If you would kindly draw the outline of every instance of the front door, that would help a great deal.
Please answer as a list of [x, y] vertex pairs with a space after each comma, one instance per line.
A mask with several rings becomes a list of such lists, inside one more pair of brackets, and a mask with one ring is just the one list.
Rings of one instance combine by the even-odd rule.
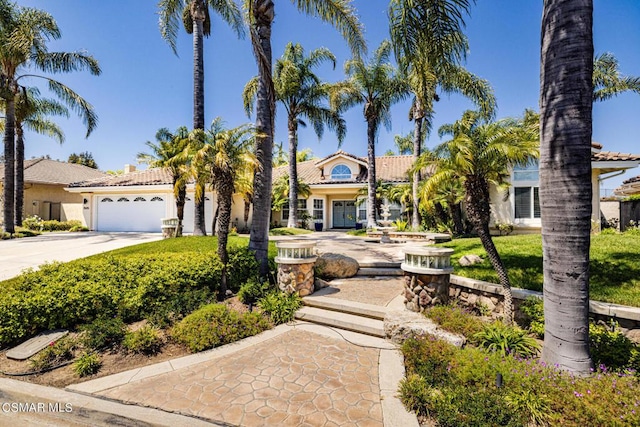
[[356, 210], [355, 201], [333, 201], [333, 228], [354, 228], [356, 220]]

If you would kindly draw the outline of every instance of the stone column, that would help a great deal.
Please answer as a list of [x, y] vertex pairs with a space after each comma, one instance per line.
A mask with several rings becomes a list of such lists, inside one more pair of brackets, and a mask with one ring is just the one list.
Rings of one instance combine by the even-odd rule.
[[429, 306], [448, 302], [450, 274], [453, 270], [450, 264], [450, 257], [453, 252], [453, 249], [422, 246], [413, 246], [404, 249], [405, 258], [400, 268], [405, 272], [404, 285], [405, 306], [409, 311], [421, 312]]
[[280, 241], [276, 243], [278, 254], [275, 260], [278, 265], [277, 278], [279, 289], [284, 292], [291, 293], [296, 293], [301, 296], [305, 296], [314, 292], [314, 266], [317, 258], [315, 254], [315, 241]]

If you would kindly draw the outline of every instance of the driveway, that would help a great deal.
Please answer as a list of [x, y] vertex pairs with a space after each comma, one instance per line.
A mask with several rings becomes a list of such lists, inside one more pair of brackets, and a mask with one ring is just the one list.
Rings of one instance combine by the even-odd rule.
[[44, 263], [56, 261], [64, 262], [124, 247], [162, 239], [161, 233], [118, 233], [80, 232], [74, 233], [64, 232], [62, 233], [45, 233], [40, 236], [0, 241], [0, 280], [4, 280], [18, 275], [23, 270], [27, 268], [36, 268]]

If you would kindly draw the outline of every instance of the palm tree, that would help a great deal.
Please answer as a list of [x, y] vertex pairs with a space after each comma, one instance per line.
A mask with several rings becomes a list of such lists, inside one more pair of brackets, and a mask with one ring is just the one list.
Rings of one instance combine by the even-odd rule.
[[[160, 0], [158, 5], [160, 18], [159, 23], [162, 38], [166, 40], [177, 56], [176, 43], [179, 29], [182, 24], [188, 34], [193, 34], [193, 59], [194, 63], [193, 72], [194, 84], [193, 95], [194, 99], [193, 106], [193, 129], [199, 129], [204, 131], [205, 125], [204, 102], [204, 72], [203, 39], [211, 34], [211, 24], [210, 9], [221, 17], [237, 33], [238, 37], [244, 37], [244, 26], [241, 12], [234, 0]], [[205, 202], [203, 188], [196, 187], [194, 227], [194, 235], [206, 235], [204, 208]], [[202, 132], [196, 135], [203, 136]]]
[[469, 219], [478, 235], [497, 274], [504, 293], [504, 308], [505, 322], [509, 325], [513, 320], [513, 303], [509, 279], [505, 268], [492, 240], [489, 229], [491, 211], [490, 206], [490, 183], [499, 187], [507, 184], [510, 168], [516, 165], [526, 165], [538, 156], [538, 119], [535, 113], [528, 110], [522, 120], [506, 119], [496, 122], [489, 122], [483, 118], [483, 113], [476, 111], [466, 111], [461, 118], [453, 124], [443, 125], [439, 130], [439, 136], [451, 135], [452, 139], [441, 144], [435, 148], [432, 163], [435, 167], [435, 171], [424, 186], [429, 194], [449, 181], [461, 180], [464, 190], [465, 209]]
[[[307, 126], [301, 118], [306, 118], [312, 125], [318, 137], [322, 138], [325, 124], [337, 133], [339, 144], [343, 141], [346, 131], [345, 123], [338, 113], [324, 105], [329, 97], [329, 84], [323, 83], [314, 73], [312, 69], [327, 61], [331, 62], [335, 69], [335, 56], [326, 48], [315, 49], [306, 56], [303, 47], [299, 44], [288, 43], [282, 57], [276, 61], [273, 78], [276, 100], [282, 104], [287, 112], [289, 148], [288, 156], [289, 176], [292, 183], [297, 182], [298, 125]], [[246, 85], [243, 92], [243, 97], [245, 108], [248, 114], [252, 111], [257, 92], [258, 82], [258, 77], [254, 77]], [[298, 189], [296, 185], [290, 185], [288, 227], [296, 227], [297, 221], [297, 209]]]
[[144, 163], [152, 167], [166, 168], [171, 175], [178, 219], [178, 225], [175, 232], [175, 237], [181, 236], [183, 227], [184, 209], [186, 198], [186, 186], [189, 176], [186, 163], [184, 156], [184, 152], [188, 146], [188, 129], [184, 126], [178, 128], [176, 132], [172, 133], [166, 128], [162, 128], [157, 131], [155, 137], [156, 143], [147, 140], [146, 145], [152, 151], [149, 153], [138, 153], [137, 157], [139, 163]]
[[15, 230], [15, 173], [16, 97], [19, 92], [26, 93], [27, 89], [21, 83], [21, 79], [40, 78], [47, 80], [49, 90], [65, 104], [81, 116], [87, 128], [87, 137], [97, 125], [97, 118], [90, 104], [67, 86], [49, 77], [33, 74], [33, 70], [48, 73], [57, 73], [87, 70], [95, 76], [101, 73], [97, 60], [83, 52], [49, 52], [46, 43], [50, 40], [58, 40], [62, 35], [53, 17], [46, 12], [32, 8], [21, 7], [4, 0], [0, 0], [0, 98], [4, 99], [5, 111], [4, 148], [5, 170], [3, 195], [4, 199], [3, 215], [5, 232], [13, 234]]
[[546, 362], [577, 373], [588, 373], [592, 365], [589, 353], [589, 258], [592, 205], [591, 165], [592, 100], [602, 96], [594, 94], [594, 87], [593, 64], [593, 0], [545, 0], [542, 21], [540, 123], [540, 203], [542, 224], [545, 334], [542, 358]]
[[[47, 118], [47, 116], [70, 116], [67, 108], [56, 100], [39, 97], [40, 91], [34, 87], [19, 92], [15, 100], [15, 134], [16, 138], [15, 157], [15, 171], [14, 226], [22, 226], [22, 221], [24, 194], [24, 129], [51, 137], [61, 144], [65, 141], [64, 133], [59, 126]], [[5, 105], [4, 101], [0, 99], [0, 110], [4, 111]], [[4, 132], [4, 116], [0, 126]]]
[[593, 66], [593, 98], [594, 102], [606, 100], [626, 91], [632, 91], [640, 94], [640, 77], [625, 76], [620, 74], [618, 61], [612, 53], [603, 53], [603, 54], [595, 56]]
[[[258, 67], [259, 78], [257, 87], [256, 118], [256, 129], [258, 133], [255, 150], [258, 164], [254, 181], [254, 203], [249, 248], [253, 250], [260, 265], [261, 276], [266, 276], [268, 269], [268, 247], [269, 213], [271, 202], [272, 157], [275, 107], [275, 91], [272, 76], [272, 60], [271, 37], [272, 25], [275, 14], [275, 0], [244, 0], [244, 7], [247, 12], [247, 20], [249, 24], [252, 46]], [[364, 52], [366, 48], [362, 29], [349, 0], [292, 0], [301, 12], [318, 17], [337, 28], [349, 44], [354, 55]]]
[[385, 40], [380, 45], [369, 63], [365, 63], [362, 58], [353, 58], [345, 63], [345, 72], [347, 80], [334, 84], [331, 100], [333, 106], [341, 111], [360, 104], [364, 104], [363, 112], [367, 125], [368, 161], [368, 188], [367, 229], [376, 227], [375, 201], [376, 185], [375, 156], [375, 142], [378, 130], [382, 123], [387, 128], [391, 127], [390, 107], [407, 96], [409, 87], [406, 82], [390, 62], [391, 45], [389, 41]]
[[203, 146], [195, 155], [195, 161], [206, 166], [210, 170], [210, 174], [217, 197], [219, 211], [216, 234], [218, 239], [217, 252], [223, 265], [218, 300], [222, 301], [225, 297], [227, 289], [227, 269], [228, 259], [227, 244], [231, 217], [232, 197], [236, 189], [235, 181], [247, 168], [252, 169], [255, 162], [254, 158], [250, 151], [255, 133], [252, 125], [244, 125], [231, 129], [223, 129], [221, 118], [216, 118], [207, 132], [206, 137], [206, 142]]
[[[426, 133], [430, 132], [434, 109], [434, 102], [439, 100], [437, 93], [438, 88], [447, 93], [459, 93], [467, 97], [481, 109], [487, 119], [491, 119], [495, 113], [496, 102], [492, 89], [487, 81], [480, 79], [461, 66], [460, 62], [464, 60], [468, 49], [468, 40], [461, 30], [465, 26], [463, 15], [469, 13], [469, 0], [426, 0], [417, 5], [413, 0], [392, 0], [389, 7], [390, 31], [396, 57], [401, 68], [407, 75], [414, 98], [409, 114], [414, 123], [413, 153], [415, 162], [421, 154], [421, 143]], [[420, 223], [418, 191], [419, 183], [423, 180], [418, 168], [413, 175], [413, 205], [412, 227], [418, 228]]]
[[[291, 180], [288, 174], [284, 174], [275, 181], [272, 188], [272, 210], [281, 211], [286, 204], [290, 203], [290, 190]], [[297, 179], [298, 194], [300, 198], [307, 199], [311, 194], [311, 190], [308, 184]], [[297, 198], [295, 206], [297, 212]], [[287, 226], [291, 228], [290, 221]], [[297, 222], [293, 227], [297, 227]]]

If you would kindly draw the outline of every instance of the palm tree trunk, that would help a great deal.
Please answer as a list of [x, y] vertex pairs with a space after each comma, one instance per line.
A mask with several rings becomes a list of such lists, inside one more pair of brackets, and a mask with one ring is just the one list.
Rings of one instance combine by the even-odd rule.
[[[186, 185], [180, 184], [177, 191], [176, 198], [176, 205], [178, 221], [178, 226], [176, 230], [176, 237], [181, 237], [182, 235], [184, 215], [184, 208], [186, 201]], [[175, 183], [174, 186], [175, 189]]]
[[15, 221], [14, 223], [16, 227], [22, 226], [24, 202], [24, 145], [23, 130], [21, 125], [18, 121], [15, 128], [16, 134], [15, 170], [15, 202], [14, 213]]
[[[194, 79], [194, 94], [193, 129], [204, 129], [205, 122], [204, 109], [204, 71], [203, 48], [203, 25], [205, 18], [205, 10], [206, 6], [203, 0], [196, 0], [191, 2], [190, 11], [193, 21], [193, 31]], [[204, 185], [197, 183], [196, 194], [202, 194], [202, 198], [195, 197], [194, 222], [194, 235], [206, 235], [205, 212], [205, 204]]]
[[233, 179], [231, 175], [228, 177], [219, 177], [216, 187], [216, 191], [218, 195], [218, 204], [217, 211], [219, 211], [218, 218], [218, 225], [217, 234], [218, 240], [217, 253], [223, 266], [221, 278], [221, 282], [217, 297], [218, 301], [223, 301], [226, 295], [227, 287], [227, 273], [228, 255], [227, 246], [231, 214], [231, 210], [233, 187]]
[[[418, 187], [421, 180], [421, 175], [420, 171], [416, 171], [413, 175], [412, 190], [413, 209], [412, 218], [412, 227], [415, 231], [419, 229], [421, 222], [419, 207]], [[414, 116], [414, 130], [413, 153], [413, 161], [414, 165], [421, 154], [422, 129], [422, 125], [424, 118], [416, 113]]]
[[6, 103], [5, 108], [5, 122], [4, 145], [4, 174], [3, 197], [4, 201], [3, 214], [3, 224], [4, 232], [12, 234], [15, 233], [14, 221], [15, 197], [14, 199], [15, 189], [15, 102], [13, 96], [5, 98]]
[[367, 228], [369, 229], [377, 227], [376, 218], [376, 182], [375, 159], [375, 144], [376, 124], [374, 119], [367, 119], [368, 155], [368, 195], [367, 218]]
[[460, 203], [454, 203], [449, 205], [449, 210], [453, 221], [455, 234], [459, 236], [464, 234], [465, 231], [462, 216], [462, 209]]
[[298, 190], [297, 185], [298, 181], [297, 174], [297, 121], [295, 117], [289, 117], [288, 124], [289, 154], [289, 217], [287, 227], [293, 228], [297, 227], [297, 210]]
[[266, 277], [269, 271], [268, 258], [269, 229], [271, 209], [273, 135], [275, 107], [275, 101], [272, 72], [271, 28], [274, 16], [274, 3], [270, 0], [253, 0], [253, 28], [251, 29], [252, 43], [258, 65], [259, 75], [256, 108], [256, 127], [257, 133], [255, 154], [259, 166], [254, 176], [254, 183], [253, 216], [250, 233], [249, 249], [254, 251], [257, 260], [259, 264], [261, 277]]
[[513, 305], [513, 298], [510, 283], [506, 269], [494, 244], [489, 230], [490, 212], [490, 206], [489, 185], [483, 177], [467, 177], [465, 184], [466, 194], [465, 198], [467, 214], [477, 233], [493, 267], [497, 274], [503, 291], [504, 301], [504, 322], [508, 325], [512, 325], [514, 312]]
[[542, 225], [545, 335], [542, 357], [545, 362], [573, 372], [588, 374], [592, 364], [589, 353], [588, 309], [589, 305], [589, 258], [592, 198], [591, 177], [592, 87], [593, 57], [593, 0], [545, 0], [542, 23], [540, 123], [541, 127], [540, 158], [540, 200]]

